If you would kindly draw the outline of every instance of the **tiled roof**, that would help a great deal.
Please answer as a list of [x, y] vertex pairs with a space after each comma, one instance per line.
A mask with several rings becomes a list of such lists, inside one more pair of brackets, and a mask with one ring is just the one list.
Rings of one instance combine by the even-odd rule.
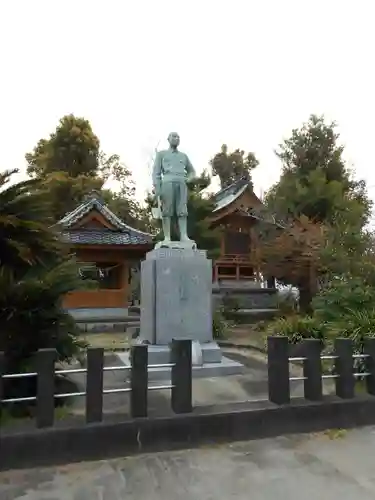
[[229, 205], [234, 201], [247, 189], [250, 184], [248, 179], [242, 178], [215, 194], [215, 198], [216, 206], [213, 212], [215, 212]]
[[119, 232], [108, 229], [99, 230], [85, 229], [81, 229], [61, 232], [63, 240], [72, 244], [108, 245], [134, 245], [151, 244], [152, 238], [150, 237], [146, 237], [134, 232]]
[[[150, 244], [152, 241], [152, 235], [133, 228], [126, 224], [118, 217], [96, 196], [92, 196], [71, 212], [67, 214], [60, 220], [58, 224], [62, 229], [62, 240], [75, 244], [124, 245], [131, 245]], [[73, 226], [92, 210], [97, 209], [102, 215], [114, 228], [113, 230], [107, 228], [99, 229], [83, 228], [73, 229]]]

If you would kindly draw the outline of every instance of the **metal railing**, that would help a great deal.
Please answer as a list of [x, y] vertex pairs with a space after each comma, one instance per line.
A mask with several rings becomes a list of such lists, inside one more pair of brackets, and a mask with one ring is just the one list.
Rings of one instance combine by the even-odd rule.
[[[268, 337], [268, 380], [269, 400], [277, 404], [286, 404], [290, 402], [290, 383], [304, 381], [304, 398], [315, 402], [323, 399], [323, 381], [331, 379], [335, 381], [335, 391], [337, 396], [344, 399], [349, 399], [355, 396], [356, 381], [361, 378], [365, 381], [368, 394], [375, 395], [375, 338], [370, 337], [365, 340], [363, 354], [354, 353], [354, 347], [351, 339], [343, 338], [337, 338], [334, 343], [334, 354], [325, 355], [321, 353], [322, 346], [320, 340], [314, 339], [306, 339], [303, 345], [304, 355], [296, 357], [289, 356], [289, 347], [288, 337]], [[290, 363], [302, 363], [303, 375], [299, 376], [290, 376]], [[328, 374], [322, 371], [322, 361], [333, 361], [333, 372]], [[355, 361], [361, 361], [364, 365], [364, 371], [358, 371]]]
[[[87, 352], [87, 368], [55, 370], [55, 351], [48, 349], [38, 351], [36, 357], [36, 371], [16, 374], [3, 374], [0, 378], [0, 406], [20, 402], [34, 402], [36, 423], [38, 427], [51, 427], [54, 421], [55, 398], [86, 397], [86, 423], [99, 422], [103, 420], [103, 397], [107, 394], [129, 393], [130, 401], [130, 414], [131, 418], [146, 417], [148, 413], [148, 391], [171, 390], [171, 408], [176, 413], [187, 413], [192, 411], [192, 344], [190, 340], [174, 340], [171, 345], [171, 363], [163, 364], [148, 364], [148, 345], [138, 345], [131, 348], [131, 366], [104, 366], [104, 350], [100, 348], [89, 348]], [[356, 382], [360, 377], [365, 381], [367, 392], [370, 396], [375, 396], [375, 338], [365, 339], [363, 354], [355, 353], [351, 339], [336, 339], [334, 345], [334, 353], [330, 355], [321, 355], [321, 341], [312, 339], [306, 340], [303, 346], [303, 356], [296, 357], [290, 356], [290, 346], [287, 337], [268, 337], [268, 401], [280, 405], [290, 404], [291, 398], [291, 383], [301, 381], [304, 385], [304, 399], [311, 401], [323, 401], [323, 381], [329, 379], [334, 380], [336, 396], [343, 399], [351, 399], [355, 397]], [[7, 398], [2, 397], [4, 385], [18, 379], [36, 377], [37, 381], [36, 396]], [[55, 375], [72, 375], [75, 374], [86, 374], [86, 390], [67, 393], [55, 393]], [[130, 376], [126, 386], [118, 388], [104, 388], [104, 373], [110, 371], [129, 371]], [[158, 368], [171, 369], [171, 384], [149, 384], [149, 371]], [[304, 373], [300, 376], [290, 375], [290, 363], [300, 363]], [[322, 361], [333, 361], [333, 372], [329, 374], [323, 372]], [[357, 371], [355, 360], [364, 363], [364, 372]], [[3, 373], [4, 355], [0, 352], [0, 374]]]
[[[304, 357], [289, 357], [289, 362], [294, 363], [307, 361], [308, 358]], [[353, 372], [353, 376], [357, 378], [362, 377], [366, 377], [372, 375], [368, 372]], [[321, 355], [320, 358], [322, 360], [334, 360], [338, 359], [338, 356], [332, 355]], [[352, 356], [353, 360], [358, 359], [365, 359], [370, 356], [367, 354], [353, 354]], [[322, 374], [322, 379], [333, 379], [338, 378], [339, 375], [335, 374]], [[299, 381], [306, 380], [308, 377], [300, 377], [289, 377], [289, 381]]]
[[[104, 366], [104, 350], [100, 348], [88, 348], [87, 353], [87, 368], [59, 369], [55, 370], [56, 351], [49, 349], [39, 350], [36, 354], [36, 371], [21, 373], [3, 373], [4, 355], [0, 353], [0, 382], [0, 408], [9, 404], [36, 402], [35, 415], [37, 427], [51, 427], [54, 422], [54, 415], [55, 399], [79, 397], [86, 396], [86, 419], [88, 423], [101, 421], [103, 417], [103, 396], [109, 394], [130, 393], [130, 415], [135, 418], [147, 416], [148, 406], [148, 391], [171, 390], [171, 400], [172, 408], [175, 413], [182, 413], [192, 411], [191, 379], [192, 375], [191, 346], [191, 340], [176, 340], [171, 342], [171, 353], [172, 363], [160, 364], [148, 364], [148, 345], [138, 345], [133, 347], [131, 351], [131, 364], [127, 366]], [[4, 387], [8, 381], [23, 379], [37, 377], [37, 392], [35, 396], [1, 398]], [[62, 393], [55, 393], [55, 377], [59, 375], [72, 375], [75, 374], [86, 374], [86, 389], [81, 391]], [[104, 388], [104, 373], [110, 371], [130, 371], [130, 387], [110, 388]], [[171, 384], [148, 385], [148, 371], [157, 368], [171, 369]]]

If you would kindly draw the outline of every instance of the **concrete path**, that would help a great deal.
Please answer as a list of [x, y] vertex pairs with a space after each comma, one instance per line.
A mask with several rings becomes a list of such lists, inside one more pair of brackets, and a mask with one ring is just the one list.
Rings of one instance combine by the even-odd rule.
[[[201, 406], [235, 403], [268, 399], [267, 367], [265, 355], [255, 351], [239, 349], [224, 349], [224, 355], [234, 360], [240, 362], [245, 365], [244, 374], [223, 377], [203, 378], [193, 379], [193, 406]], [[152, 416], [168, 414], [171, 410], [170, 397], [170, 390], [150, 391], [148, 395], [149, 415]], [[104, 414], [114, 413], [129, 414], [129, 394], [111, 394], [104, 397]], [[129, 371], [106, 371], [104, 377], [104, 389], [111, 389], [120, 388], [129, 386]], [[85, 403], [84, 398], [78, 398], [73, 405], [72, 412], [77, 415], [83, 415], [85, 410]], [[292, 397], [303, 397], [303, 382], [293, 382], [291, 386]], [[105, 366], [122, 366], [121, 362], [115, 354], [107, 354], [105, 360]], [[70, 377], [77, 383], [80, 390], [85, 390], [85, 377], [80, 374]], [[149, 385], [164, 385], [164, 382], [150, 382]], [[293, 375], [301, 375], [300, 370], [294, 371]], [[328, 384], [324, 384], [325, 393], [328, 393]]]
[[231, 499], [246, 500], [317, 500], [373, 500], [375, 496], [375, 471], [373, 463], [375, 444], [375, 427], [346, 432], [305, 436], [294, 436], [208, 447], [199, 449], [143, 455], [103, 462], [84, 463], [55, 468], [6, 472], [0, 473], [0, 500], [175, 500], [227, 500]]

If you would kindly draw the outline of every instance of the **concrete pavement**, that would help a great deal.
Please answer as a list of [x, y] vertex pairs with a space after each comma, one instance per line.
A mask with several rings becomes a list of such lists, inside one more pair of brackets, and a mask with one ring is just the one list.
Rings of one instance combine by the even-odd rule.
[[375, 499], [375, 470], [373, 464], [373, 451], [375, 447], [375, 428], [363, 428], [348, 432], [286, 437], [208, 447], [192, 450], [148, 454], [102, 462], [82, 463], [62, 467], [21, 471], [0, 472], [0, 500], [157, 500], [173, 499], [186, 500], [226, 500], [230, 499], [247, 500], [301, 500], [336, 500], [371, 500]]

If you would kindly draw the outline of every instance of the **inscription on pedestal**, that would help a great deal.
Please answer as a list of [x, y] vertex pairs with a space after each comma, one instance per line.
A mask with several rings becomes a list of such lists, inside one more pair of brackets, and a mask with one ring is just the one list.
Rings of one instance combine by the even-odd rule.
[[146, 340], [152, 344], [169, 344], [172, 339], [182, 338], [196, 340], [200, 342], [210, 342], [212, 338], [212, 272], [211, 261], [207, 259], [204, 251], [159, 248], [147, 254], [146, 261], [142, 263], [141, 286], [142, 293], [141, 312], [141, 339]]

